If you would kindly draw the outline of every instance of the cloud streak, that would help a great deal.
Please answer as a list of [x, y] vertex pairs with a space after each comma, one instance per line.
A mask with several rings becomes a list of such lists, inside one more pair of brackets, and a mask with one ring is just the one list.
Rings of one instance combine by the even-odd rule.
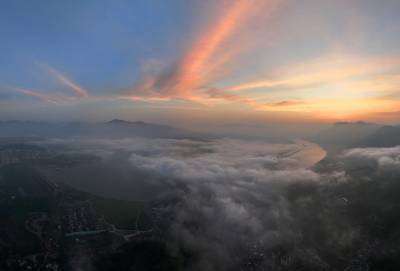
[[[173, 65], [171, 65], [158, 75], [145, 75], [143, 80], [139, 82], [133, 91], [133, 96], [140, 95], [144, 97], [161, 96], [165, 96], [175, 99], [182, 99], [202, 103], [206, 103], [216, 99], [215, 95], [209, 95], [208, 89], [207, 85], [219, 78], [224, 71], [228, 69], [227, 64], [237, 59], [239, 48], [243, 43], [239, 42], [240, 41], [227, 43], [235, 36], [239, 33], [240, 29], [250, 18], [260, 14], [261, 10], [270, 9], [272, 10], [277, 1], [270, 1], [266, 4], [258, 0], [238, 0], [221, 5], [217, 19], [201, 32], [197, 36], [178, 62]], [[232, 100], [231, 97], [220, 95], [219, 100]]]
[[312, 62], [301, 64], [300, 66], [287, 69], [279, 72], [285, 74], [282, 79], [268, 80], [260, 80], [236, 85], [224, 88], [225, 90], [234, 91], [240, 91], [259, 88], [282, 88], [299, 89], [324, 85], [331, 84], [336, 84], [340, 81], [360, 77], [362, 81], [364, 77], [379, 74], [386, 70], [400, 66], [400, 60], [396, 57], [389, 57], [366, 59], [361, 59], [350, 56], [337, 56], [333, 55], [322, 58]]
[[37, 98], [45, 102], [53, 104], [59, 104], [65, 102], [69, 102], [75, 100], [74, 97], [65, 96], [57, 95], [50, 95], [35, 91], [27, 89], [18, 88], [14, 88], [15, 91], [17, 92], [28, 96]]
[[[89, 92], [58, 71], [54, 68], [46, 64], [42, 64], [50, 74], [56, 78], [60, 82], [65, 85], [72, 90], [75, 95], [74, 96], [68, 95], [52, 94], [48, 94], [28, 89], [18, 88], [14, 88], [15, 91], [22, 94], [40, 99], [41, 100], [48, 103], [57, 104], [72, 102], [81, 99], [85, 98], [89, 98]], [[94, 98], [97, 99], [105, 99], [103, 98]]]
[[52, 74], [57, 80], [70, 88], [76, 95], [77, 96], [81, 98], [85, 98], [89, 97], [89, 92], [85, 89], [77, 84], [55, 69], [47, 65], [46, 66], [46, 67], [50, 74]]
[[215, 56], [216, 52], [221, 49], [222, 44], [229, 38], [230, 38], [250, 12], [251, 8], [254, 8], [255, 1], [240, 0], [234, 2], [231, 6], [227, 8], [217, 21], [211, 28], [200, 34], [199, 38], [195, 41], [193, 46], [183, 58], [177, 72], [177, 76], [178, 84], [176, 85], [176, 89], [179, 93], [193, 90], [201, 86], [208, 81], [205, 76], [219, 68], [224, 62], [224, 55], [219, 55]]

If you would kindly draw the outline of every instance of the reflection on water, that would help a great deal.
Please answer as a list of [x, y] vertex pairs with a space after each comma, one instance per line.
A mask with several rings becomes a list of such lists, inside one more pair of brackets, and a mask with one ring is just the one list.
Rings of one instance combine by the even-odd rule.
[[326, 151], [321, 147], [317, 144], [308, 141], [302, 140], [296, 140], [295, 142], [299, 149], [299, 151], [293, 154], [291, 157], [297, 159], [299, 163], [300, 166], [304, 168], [309, 168], [311, 167], [323, 159], [326, 155]]

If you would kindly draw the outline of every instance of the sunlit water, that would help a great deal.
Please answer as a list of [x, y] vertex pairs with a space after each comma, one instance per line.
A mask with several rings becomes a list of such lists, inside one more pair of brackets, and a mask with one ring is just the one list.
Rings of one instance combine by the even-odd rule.
[[311, 167], [320, 161], [325, 157], [327, 153], [326, 152], [322, 147], [317, 144], [308, 141], [302, 140], [296, 140], [295, 142], [299, 149], [299, 152], [294, 153], [291, 157], [298, 160], [299, 164], [299, 166], [305, 168], [309, 168]]

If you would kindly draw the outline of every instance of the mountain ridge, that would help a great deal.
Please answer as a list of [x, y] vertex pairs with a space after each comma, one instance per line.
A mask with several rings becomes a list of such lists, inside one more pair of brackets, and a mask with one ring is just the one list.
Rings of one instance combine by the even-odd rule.
[[0, 137], [29, 137], [33, 136], [42, 137], [75, 137], [112, 138], [143, 137], [156, 138], [200, 138], [205, 136], [194, 132], [171, 126], [140, 121], [129, 121], [118, 119], [112, 119], [111, 121], [103, 122], [52, 122], [30, 121], [0, 121]]

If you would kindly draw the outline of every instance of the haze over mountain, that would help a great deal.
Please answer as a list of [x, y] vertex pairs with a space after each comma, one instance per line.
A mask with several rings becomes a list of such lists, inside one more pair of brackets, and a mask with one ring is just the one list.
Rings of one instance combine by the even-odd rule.
[[377, 131], [380, 127], [380, 125], [371, 123], [367, 123], [362, 121], [356, 122], [339, 122], [335, 123], [329, 127], [318, 132], [315, 135], [311, 136], [311, 139], [329, 149], [342, 148], [353, 146], [360, 144], [360, 142]]
[[391, 147], [400, 145], [400, 126], [392, 125], [384, 125], [359, 121], [357, 122], [342, 122], [334, 123], [332, 126], [322, 130], [309, 138], [311, 140], [317, 142], [329, 150], [336, 151], [346, 148], [363, 147]]
[[200, 133], [196, 133], [186, 130], [170, 126], [150, 123], [147, 123], [140, 121], [131, 122], [118, 119], [114, 119], [107, 122], [94, 123], [86, 122], [66, 122], [62, 123], [52, 122], [35, 122], [13, 121], [6, 121], [0, 122], [0, 137], [56, 137], [60, 138], [71, 137], [110, 138], [148, 137], [151, 138], [188, 138], [201, 137]]
[[231, 133], [214, 131], [213, 133], [198, 132], [166, 125], [157, 124], [140, 121], [127, 121], [119, 119], [115, 119], [105, 122], [46, 122], [24, 121], [0, 121], [0, 137], [32, 137], [55, 138], [83, 137], [86, 138], [130, 138], [135, 137], [189, 139], [208, 139], [220, 137], [232, 137], [262, 140], [270, 143], [289, 142], [294, 139], [303, 137], [315, 142], [323, 146], [328, 150], [335, 151], [345, 148], [356, 147], [388, 147], [395, 146], [400, 144], [400, 126], [390, 125], [383, 125], [361, 121], [353, 122], [337, 122], [326, 128], [316, 126], [307, 133], [303, 132], [296, 133], [295, 129], [287, 129], [288, 133], [277, 138], [277, 132], [271, 125], [267, 125], [264, 129], [262, 134], [254, 132], [246, 135], [233, 131]]
[[371, 134], [370, 134], [359, 143], [360, 146], [377, 147], [391, 147], [395, 146], [400, 145], [400, 126], [393, 126], [386, 125], [382, 126]]

